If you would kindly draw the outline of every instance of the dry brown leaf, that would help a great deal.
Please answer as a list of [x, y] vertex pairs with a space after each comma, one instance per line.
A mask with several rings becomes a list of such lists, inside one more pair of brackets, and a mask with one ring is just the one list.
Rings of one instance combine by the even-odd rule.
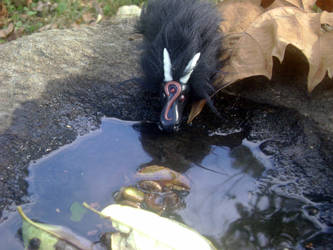
[[[262, 75], [270, 79], [272, 78], [273, 56], [278, 58], [281, 63], [284, 59], [284, 55], [288, 45], [292, 45], [302, 52], [309, 62], [309, 67], [307, 87], [310, 92], [322, 81], [327, 72], [329, 77], [333, 79], [333, 32], [331, 28], [333, 25], [333, 14], [325, 12], [319, 13], [311, 12], [316, 0], [225, 0], [219, 4], [219, 9], [224, 19], [220, 26], [222, 30], [226, 35], [224, 45], [227, 51], [231, 51], [229, 64], [223, 70], [228, 73], [223, 80], [219, 79], [214, 84], [217, 89], [221, 89], [237, 81], [251, 76]], [[190, 123], [202, 110], [207, 101], [203, 100], [192, 105], [189, 117], [187, 122]], [[328, 0], [321, 8], [329, 9], [333, 0]], [[328, 29], [323, 29], [323, 25], [328, 26]], [[302, 55], [298, 55], [302, 61]]]
[[10, 23], [7, 28], [0, 30], [0, 38], [5, 38], [14, 31], [14, 27], [13, 23]]
[[266, 8], [270, 6], [275, 0], [262, 0], [261, 5], [263, 8]]
[[240, 0], [238, 1], [230, 0], [226, 0], [220, 3], [218, 7], [220, 12], [223, 13], [223, 21], [220, 26], [220, 27], [224, 33], [240, 32], [245, 30], [256, 18], [264, 12], [264, 9], [260, 5], [260, 1], [253, 0], [253, 1]]
[[201, 100], [196, 102], [192, 104], [191, 110], [187, 121], [187, 124], [191, 123], [194, 119], [194, 118], [200, 114], [206, 103], [206, 100], [204, 99]]
[[225, 82], [231, 83], [244, 78], [257, 75], [263, 75], [270, 79], [272, 75], [273, 60], [273, 56], [277, 57], [282, 63], [287, 45], [291, 44], [303, 52], [307, 59], [310, 67], [308, 75], [308, 90], [312, 91], [324, 77], [329, 68], [326, 62], [331, 60], [326, 58], [333, 54], [332, 49], [328, 46], [325, 47], [327, 51], [323, 51], [322, 44], [330, 43], [329, 39], [331, 35], [325, 35], [321, 30], [321, 24], [326, 23], [333, 26], [333, 14], [325, 12], [319, 13], [310, 13], [294, 7], [281, 7], [270, 10], [264, 13], [255, 19], [246, 30], [238, 35], [238, 39], [233, 33], [231, 47], [233, 52], [231, 56], [230, 61], [225, 70], [228, 73], [225, 78]]
[[316, 3], [316, 4], [320, 9], [325, 10], [329, 12], [333, 12], [333, 0], [317, 0]]
[[316, 0], [302, 0], [303, 4], [304, 11], [305, 10], [311, 12], [313, 11], [313, 8], [316, 2]]
[[312, 11], [312, 9], [316, 1], [317, 0], [276, 0], [272, 1], [263, 1], [263, 2], [262, 6], [268, 10], [281, 7], [294, 7], [308, 11]]

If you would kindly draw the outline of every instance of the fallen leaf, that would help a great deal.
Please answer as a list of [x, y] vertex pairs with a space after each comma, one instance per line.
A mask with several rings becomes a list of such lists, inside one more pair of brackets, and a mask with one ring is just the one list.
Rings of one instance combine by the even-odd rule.
[[95, 22], [97, 24], [103, 19], [103, 15], [102, 14], [98, 14], [97, 18]]
[[266, 7], [265, 8], [266, 11], [276, 8], [283, 7], [295, 7], [300, 8], [304, 7], [298, 2], [300, 1], [296, 1], [280, 0], [276, 0], [271, 3], [271, 4]]
[[333, 12], [333, 0], [317, 0], [316, 4], [320, 9], [325, 10], [329, 12]]
[[303, 6], [304, 10], [312, 12], [310, 11], [312, 11], [315, 4], [316, 4], [316, 0], [303, 0], [301, 1]]
[[[306, 57], [309, 63], [308, 81], [307, 84], [309, 93], [315, 88], [325, 76], [327, 71], [332, 76], [331, 62], [333, 54], [332, 50], [332, 46], [326, 46], [326, 44], [332, 43], [330, 32], [321, 32], [321, 24], [333, 25], [333, 14], [328, 12], [316, 13], [305, 12], [304, 10], [293, 7], [279, 7], [265, 12], [256, 18], [244, 31], [237, 34], [231, 33], [232, 42], [229, 42], [232, 53], [229, 63], [224, 70], [229, 73], [225, 77], [224, 81], [230, 84], [238, 80], [257, 75], [263, 75], [270, 79], [272, 75], [273, 60], [273, 56], [277, 58], [282, 62], [286, 48], [290, 44], [299, 49]], [[216, 83], [218, 88], [224, 84]], [[223, 23], [220, 28], [224, 28]], [[227, 40], [229, 39], [227, 34]]]
[[70, 220], [76, 222], [77, 222], [81, 221], [84, 215], [87, 211], [80, 203], [76, 202], [73, 202], [70, 208], [71, 214]]
[[13, 23], [10, 23], [7, 28], [0, 30], [0, 38], [5, 38], [9, 35], [14, 31], [14, 27]]
[[[127, 250], [131, 249], [136, 250], [157, 249], [155, 250], [164, 249], [183, 250], [185, 249], [216, 250], [212, 243], [193, 229], [181, 223], [158, 215], [152, 212], [141, 209], [115, 204], [106, 207], [101, 212], [91, 209], [94, 212], [107, 219], [111, 220], [114, 228], [123, 234], [115, 233], [112, 238], [112, 250]], [[89, 207], [85, 202], [83, 206]]]
[[263, 8], [266, 8], [270, 6], [275, 0], [262, 0], [261, 5]]
[[218, 5], [218, 8], [221, 13], [223, 13], [223, 21], [220, 26], [221, 29], [224, 33], [229, 34], [235, 32], [235, 33], [244, 31], [256, 18], [264, 12], [264, 9], [260, 5], [260, 1], [252, 1], [240, 0], [236, 1], [232, 0], [225, 0]]
[[195, 102], [192, 104], [191, 109], [187, 122], [187, 124], [191, 123], [194, 119], [194, 118], [200, 114], [206, 103], [206, 101], [207, 100], [203, 99], [202, 100]]
[[294, 7], [305, 10], [306, 11], [312, 11], [312, 9], [315, 4], [316, 0], [272, 0], [266, 0], [268, 1], [263, 0], [262, 2], [262, 6], [268, 10], [280, 7]]
[[23, 221], [22, 226], [22, 234], [24, 245], [26, 249], [30, 249], [32, 244], [35, 248], [34, 249], [48, 250], [57, 249], [66, 249], [89, 250], [97, 250], [100, 248], [94, 245], [93, 243], [86, 239], [73, 233], [72, 231], [67, 228], [61, 226], [44, 224], [45, 223], [38, 223], [31, 220], [25, 215], [21, 207], [16, 207]]
[[160, 182], [163, 186], [172, 187], [172, 185], [180, 187], [182, 187], [186, 190], [190, 190], [190, 183], [188, 179], [186, 177], [179, 173], [173, 170], [163, 166], [156, 165], [152, 165], [143, 168], [138, 171], [137, 170], [136, 177], [140, 180], [151, 180]]

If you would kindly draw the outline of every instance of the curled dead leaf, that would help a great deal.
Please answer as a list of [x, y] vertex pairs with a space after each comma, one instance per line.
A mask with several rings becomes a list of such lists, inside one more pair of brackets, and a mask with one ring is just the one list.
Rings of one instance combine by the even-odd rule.
[[[256, 18], [244, 31], [239, 33], [238, 36], [232, 33], [232, 37], [233, 41], [228, 43], [232, 52], [231, 58], [229, 63], [224, 70], [229, 73], [225, 76], [224, 82], [233, 83], [238, 80], [257, 75], [263, 75], [270, 79], [272, 75], [273, 60], [273, 56], [278, 58], [281, 63], [283, 60], [286, 48], [290, 44], [299, 49], [306, 57], [309, 63], [308, 82], [307, 84], [309, 92], [313, 90], [325, 76], [327, 71], [331, 77], [332, 72], [330, 63], [333, 55], [332, 48], [328, 46], [332, 41], [330, 32], [321, 32], [321, 24], [333, 25], [333, 14], [328, 12], [316, 13], [311, 13], [295, 7], [279, 7], [265, 12]], [[221, 29], [226, 26], [222, 22]], [[234, 8], [239, 8], [236, 3]], [[221, 87], [219, 82], [217, 87]], [[227, 32], [227, 40], [229, 39]]]
[[222, 15], [224, 19], [220, 26], [221, 30], [225, 33], [229, 34], [235, 32], [235, 33], [244, 31], [256, 18], [264, 12], [264, 9], [260, 5], [260, 1], [250, 0], [252, 1], [241, 0], [237, 1], [231, 0], [225, 0], [219, 4], [218, 8]]
[[261, 5], [263, 8], [266, 8], [270, 6], [275, 0], [262, 0]]
[[305, 10], [305, 11], [309, 11], [311, 12], [316, 2], [316, 0], [263, 0], [261, 6], [267, 10], [269, 10], [280, 7], [294, 7]]

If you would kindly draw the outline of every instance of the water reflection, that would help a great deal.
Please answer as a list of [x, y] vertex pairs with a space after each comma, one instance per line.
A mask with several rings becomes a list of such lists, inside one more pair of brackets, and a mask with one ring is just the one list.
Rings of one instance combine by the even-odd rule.
[[241, 203], [237, 203], [236, 206], [237, 211], [240, 216], [239, 218], [231, 223], [226, 233], [221, 238], [222, 245], [232, 249], [286, 249], [293, 248], [315, 233], [319, 228], [316, 229], [309, 219], [303, 215], [302, 208], [303, 204], [294, 200], [280, 197], [273, 194], [256, 194], [247, 206]]
[[203, 159], [210, 154], [214, 154], [214, 147], [218, 146], [226, 148], [226, 151], [242, 144], [243, 132], [238, 132], [223, 136], [210, 136], [206, 129], [196, 127], [188, 128], [181, 133], [169, 135], [170, 134], [164, 134], [160, 132], [155, 124], [145, 123], [147, 124], [137, 124], [132, 127], [141, 133], [139, 138], [143, 148], [152, 159], [150, 162], [146, 162], [144, 165], [160, 164], [180, 172], [184, 172], [189, 168], [194, 165], [198, 167], [205, 167], [201, 165]]
[[[74, 143], [59, 150], [39, 161], [30, 168], [29, 189], [33, 202], [24, 206], [27, 216], [52, 224], [61, 224], [92, 240], [98, 240], [100, 233], [111, 229], [110, 225], [91, 213], [87, 213], [81, 222], [70, 221], [70, 207], [72, 203], [85, 201], [98, 203], [102, 207], [113, 202], [112, 194], [121, 187], [135, 183], [133, 176], [137, 169], [150, 164], [163, 165], [183, 173], [191, 180], [191, 193], [185, 198], [186, 206], [170, 215], [179, 219], [208, 237], [220, 248], [227, 249], [277, 249], [296, 246], [319, 230], [314, 219], [303, 211], [304, 202], [282, 197], [269, 190], [259, 190], [258, 181], [270, 167], [270, 159], [259, 151], [258, 144], [245, 140], [241, 130], [224, 134], [197, 127], [188, 128], [180, 134], [172, 135], [161, 134], [154, 124], [145, 124], [125, 122], [114, 119], [104, 119], [101, 129], [79, 139]], [[0, 225], [0, 242], [7, 242], [7, 249], [18, 249], [15, 234], [19, 226], [19, 219], [16, 214], [12, 219]]]

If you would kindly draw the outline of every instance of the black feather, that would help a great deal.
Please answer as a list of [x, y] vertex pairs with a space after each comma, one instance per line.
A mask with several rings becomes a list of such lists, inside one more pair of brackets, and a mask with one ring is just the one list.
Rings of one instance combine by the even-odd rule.
[[172, 65], [172, 72], [173, 80], [178, 81], [184, 74], [185, 67], [197, 52], [201, 53], [200, 59], [191, 76], [188, 83], [190, 87], [190, 95], [193, 100], [203, 99], [207, 99], [208, 103], [212, 105], [209, 96], [215, 91], [211, 84], [213, 79], [220, 70], [223, 62], [219, 60], [222, 51], [222, 33], [219, 27], [221, 21], [221, 17], [217, 10], [215, 5], [209, 2], [194, 0], [149, 0], [143, 8], [141, 16], [136, 29], [144, 36], [144, 48], [141, 59], [141, 64], [145, 77], [145, 81], [153, 91], [159, 91], [164, 78], [163, 63], [163, 49], [166, 48], [170, 54]]

